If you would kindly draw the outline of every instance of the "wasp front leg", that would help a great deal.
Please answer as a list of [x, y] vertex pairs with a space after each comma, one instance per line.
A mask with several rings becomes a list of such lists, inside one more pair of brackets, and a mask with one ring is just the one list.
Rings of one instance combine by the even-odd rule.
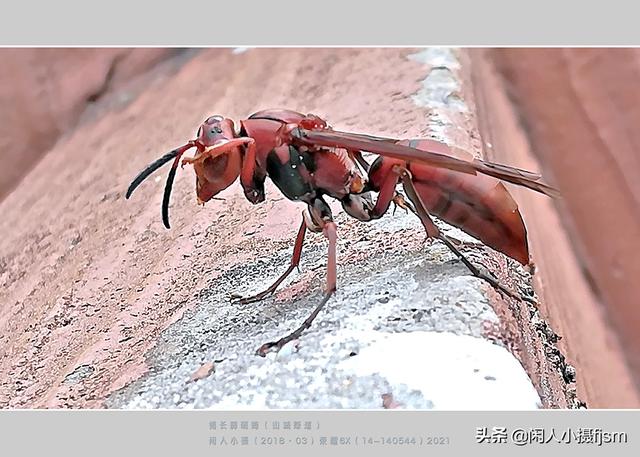
[[266, 169], [258, 165], [257, 149], [255, 143], [251, 143], [247, 146], [243, 160], [242, 169], [240, 175], [240, 180], [245, 196], [251, 203], [256, 204], [265, 201], [265, 192], [264, 185], [267, 175]]
[[214, 159], [219, 156], [226, 154], [241, 146], [246, 146], [249, 148], [255, 148], [255, 140], [252, 138], [247, 138], [244, 137], [240, 138], [236, 138], [229, 140], [223, 140], [216, 143], [212, 146], [207, 147], [197, 153], [194, 157], [188, 158], [183, 158], [181, 165], [183, 167], [187, 164], [200, 164], [209, 159]]

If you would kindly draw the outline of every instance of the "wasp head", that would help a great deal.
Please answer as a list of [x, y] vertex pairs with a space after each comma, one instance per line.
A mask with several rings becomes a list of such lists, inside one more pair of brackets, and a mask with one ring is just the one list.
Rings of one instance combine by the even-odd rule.
[[198, 147], [199, 152], [203, 152], [206, 149], [213, 147], [222, 142], [228, 141], [232, 139], [236, 136], [234, 130], [234, 125], [232, 120], [219, 115], [214, 115], [206, 119], [200, 126], [197, 132], [195, 142]]
[[169, 229], [168, 209], [170, 196], [175, 175], [182, 156], [189, 149], [196, 147], [197, 151], [193, 158], [185, 158], [182, 163], [192, 163], [196, 173], [196, 194], [200, 203], [206, 202], [233, 183], [240, 173], [242, 154], [241, 148], [232, 143], [235, 137], [233, 120], [216, 115], [208, 118], [200, 125], [195, 140], [191, 140], [184, 145], [167, 153], [146, 167], [131, 183], [126, 194], [127, 200], [136, 188], [152, 173], [168, 162], [173, 161], [172, 165], [167, 178], [162, 206], [162, 217], [164, 225]]

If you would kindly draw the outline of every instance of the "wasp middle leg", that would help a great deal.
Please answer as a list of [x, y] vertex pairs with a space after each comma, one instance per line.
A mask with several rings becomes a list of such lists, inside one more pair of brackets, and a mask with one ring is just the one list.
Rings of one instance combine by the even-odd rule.
[[311, 229], [321, 231], [328, 240], [327, 276], [326, 280], [325, 293], [322, 299], [313, 311], [305, 320], [302, 325], [284, 337], [276, 341], [263, 344], [255, 353], [263, 357], [272, 350], [278, 351], [286, 344], [299, 338], [305, 330], [307, 330], [336, 290], [337, 284], [337, 226], [333, 220], [329, 206], [321, 198], [317, 198], [309, 207], [310, 221], [307, 223], [312, 224]]

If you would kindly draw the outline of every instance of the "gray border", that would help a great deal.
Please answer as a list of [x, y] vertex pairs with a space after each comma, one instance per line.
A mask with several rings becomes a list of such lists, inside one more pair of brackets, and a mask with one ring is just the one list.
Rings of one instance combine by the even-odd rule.
[[21, 1], [4, 6], [0, 19], [0, 45], [14, 46], [243, 46], [260, 44], [273, 46], [292, 45], [302, 46], [367, 45], [415, 46], [419, 45], [546, 46], [552, 45], [577, 46], [627, 46], [640, 44], [640, 29], [637, 25], [638, 14], [628, 11], [633, 2], [614, 0], [600, 3], [571, 0], [502, 1], [492, 0], [462, 2], [458, 1], [424, 2], [409, 0], [377, 3], [371, 2], [326, 0], [315, 2], [273, 0], [257, 2], [228, 2], [183, 0], [179, 2], [124, 1], [90, 2], [60, 0], [53, 2]]
[[[395, 455], [512, 455], [518, 449], [519, 455], [537, 455], [551, 450], [553, 456], [577, 453], [582, 456], [595, 455], [639, 455], [638, 426], [639, 411], [464, 412], [388, 411], [236, 411], [232, 412], [212, 411], [131, 411], [127, 412], [107, 411], [80, 412], [42, 411], [0, 412], [0, 428], [3, 437], [2, 448], [21, 451], [5, 455], [56, 455], [56, 450], [64, 451], [64, 455], [138, 455], [142, 456], [153, 455], [246, 455], [251, 456], [267, 454], [304, 456], [309, 455], [388, 455], [390, 451]], [[600, 437], [607, 433], [617, 433], [616, 443], [577, 443], [581, 430], [601, 430]], [[350, 438], [349, 444], [319, 444], [322, 437]], [[234, 435], [239, 442], [242, 436], [249, 438], [246, 445], [229, 443]], [[296, 438], [306, 438], [306, 444], [296, 445]], [[536, 442], [534, 437], [549, 440], [547, 444]], [[220, 446], [221, 437], [226, 437], [227, 446]], [[391, 438], [385, 443], [374, 443], [382, 438]], [[273, 428], [273, 421], [279, 421], [278, 429]], [[210, 437], [216, 437], [216, 445], [211, 444]], [[284, 422], [290, 422], [286, 431]], [[262, 437], [270, 441], [263, 444]], [[544, 430], [542, 434], [533, 431]]]
[[[631, 2], [608, 0], [604, 11], [587, 2], [515, 2], [477, 1], [462, 5], [456, 2], [420, 3], [415, 1], [382, 3], [334, 1], [310, 2], [307, 10], [301, 1], [268, 1], [250, 5], [246, 2], [199, 2], [183, 0], [179, 2], [74, 2], [61, 0], [38, 5], [24, 1], [5, 6], [0, 17], [0, 46], [200, 46], [293, 45], [301, 46], [376, 45], [413, 46], [419, 45], [497, 46], [627, 46], [640, 44], [640, 29], [637, 25], [638, 15], [626, 11]], [[2, 449], [21, 451], [15, 455], [34, 455], [59, 449], [67, 455], [101, 455], [106, 451], [126, 451], [122, 455], [165, 455], [170, 450], [189, 455], [216, 454], [215, 450], [203, 446], [200, 437], [208, 437], [207, 421], [229, 415], [262, 414], [271, 419], [288, 414], [320, 414], [288, 412], [239, 413], [202, 412], [187, 414], [179, 412], [19, 412], [1, 411]], [[483, 447], [474, 442], [472, 433], [480, 426], [508, 426], [551, 427], [558, 422], [580, 426], [592, 425], [614, 431], [629, 431], [629, 446], [607, 449], [607, 455], [631, 453], [631, 447], [637, 447], [638, 412], [580, 412], [576, 411], [521, 413], [384, 412], [365, 412], [327, 412], [326, 424], [346, 433], [363, 426], [378, 431], [377, 427], [418, 426], [425, 430], [462, 434], [464, 440], [450, 454], [459, 455], [468, 448], [478, 455], [513, 454], [514, 447]], [[591, 447], [575, 449], [586, 455], [603, 450]], [[291, 453], [277, 449], [268, 449], [284, 456]], [[528, 447], [529, 453], [539, 454], [540, 448]], [[342, 450], [328, 449], [333, 454], [343, 454]]]

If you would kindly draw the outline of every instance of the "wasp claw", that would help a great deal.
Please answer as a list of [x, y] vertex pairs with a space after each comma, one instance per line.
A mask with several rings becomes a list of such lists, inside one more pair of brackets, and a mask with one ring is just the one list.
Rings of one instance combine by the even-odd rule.
[[[266, 357], [267, 354], [271, 352], [278, 352], [281, 348], [281, 346], [279, 342], [269, 342], [264, 344], [257, 349], [256, 354], [257, 355], [261, 357]], [[275, 350], [273, 349], [276, 348]]]
[[265, 357], [268, 353], [273, 352], [278, 353], [289, 344], [292, 345], [291, 348], [296, 353], [299, 347], [299, 342], [298, 338], [292, 338], [293, 335], [282, 338], [275, 342], [269, 342], [264, 344], [256, 351], [256, 355], [263, 357]]
[[230, 295], [230, 300], [233, 304], [242, 305], [258, 302], [264, 299], [269, 296], [273, 295], [272, 291], [268, 292], [263, 292], [259, 294], [253, 296], [247, 297], [234, 293]]
[[396, 209], [399, 207], [403, 209], [404, 209], [407, 214], [411, 211], [415, 214], [416, 212], [412, 205], [405, 198], [402, 194], [398, 193], [396, 193], [395, 197], [391, 200], [394, 204], [393, 215], [395, 215]]

